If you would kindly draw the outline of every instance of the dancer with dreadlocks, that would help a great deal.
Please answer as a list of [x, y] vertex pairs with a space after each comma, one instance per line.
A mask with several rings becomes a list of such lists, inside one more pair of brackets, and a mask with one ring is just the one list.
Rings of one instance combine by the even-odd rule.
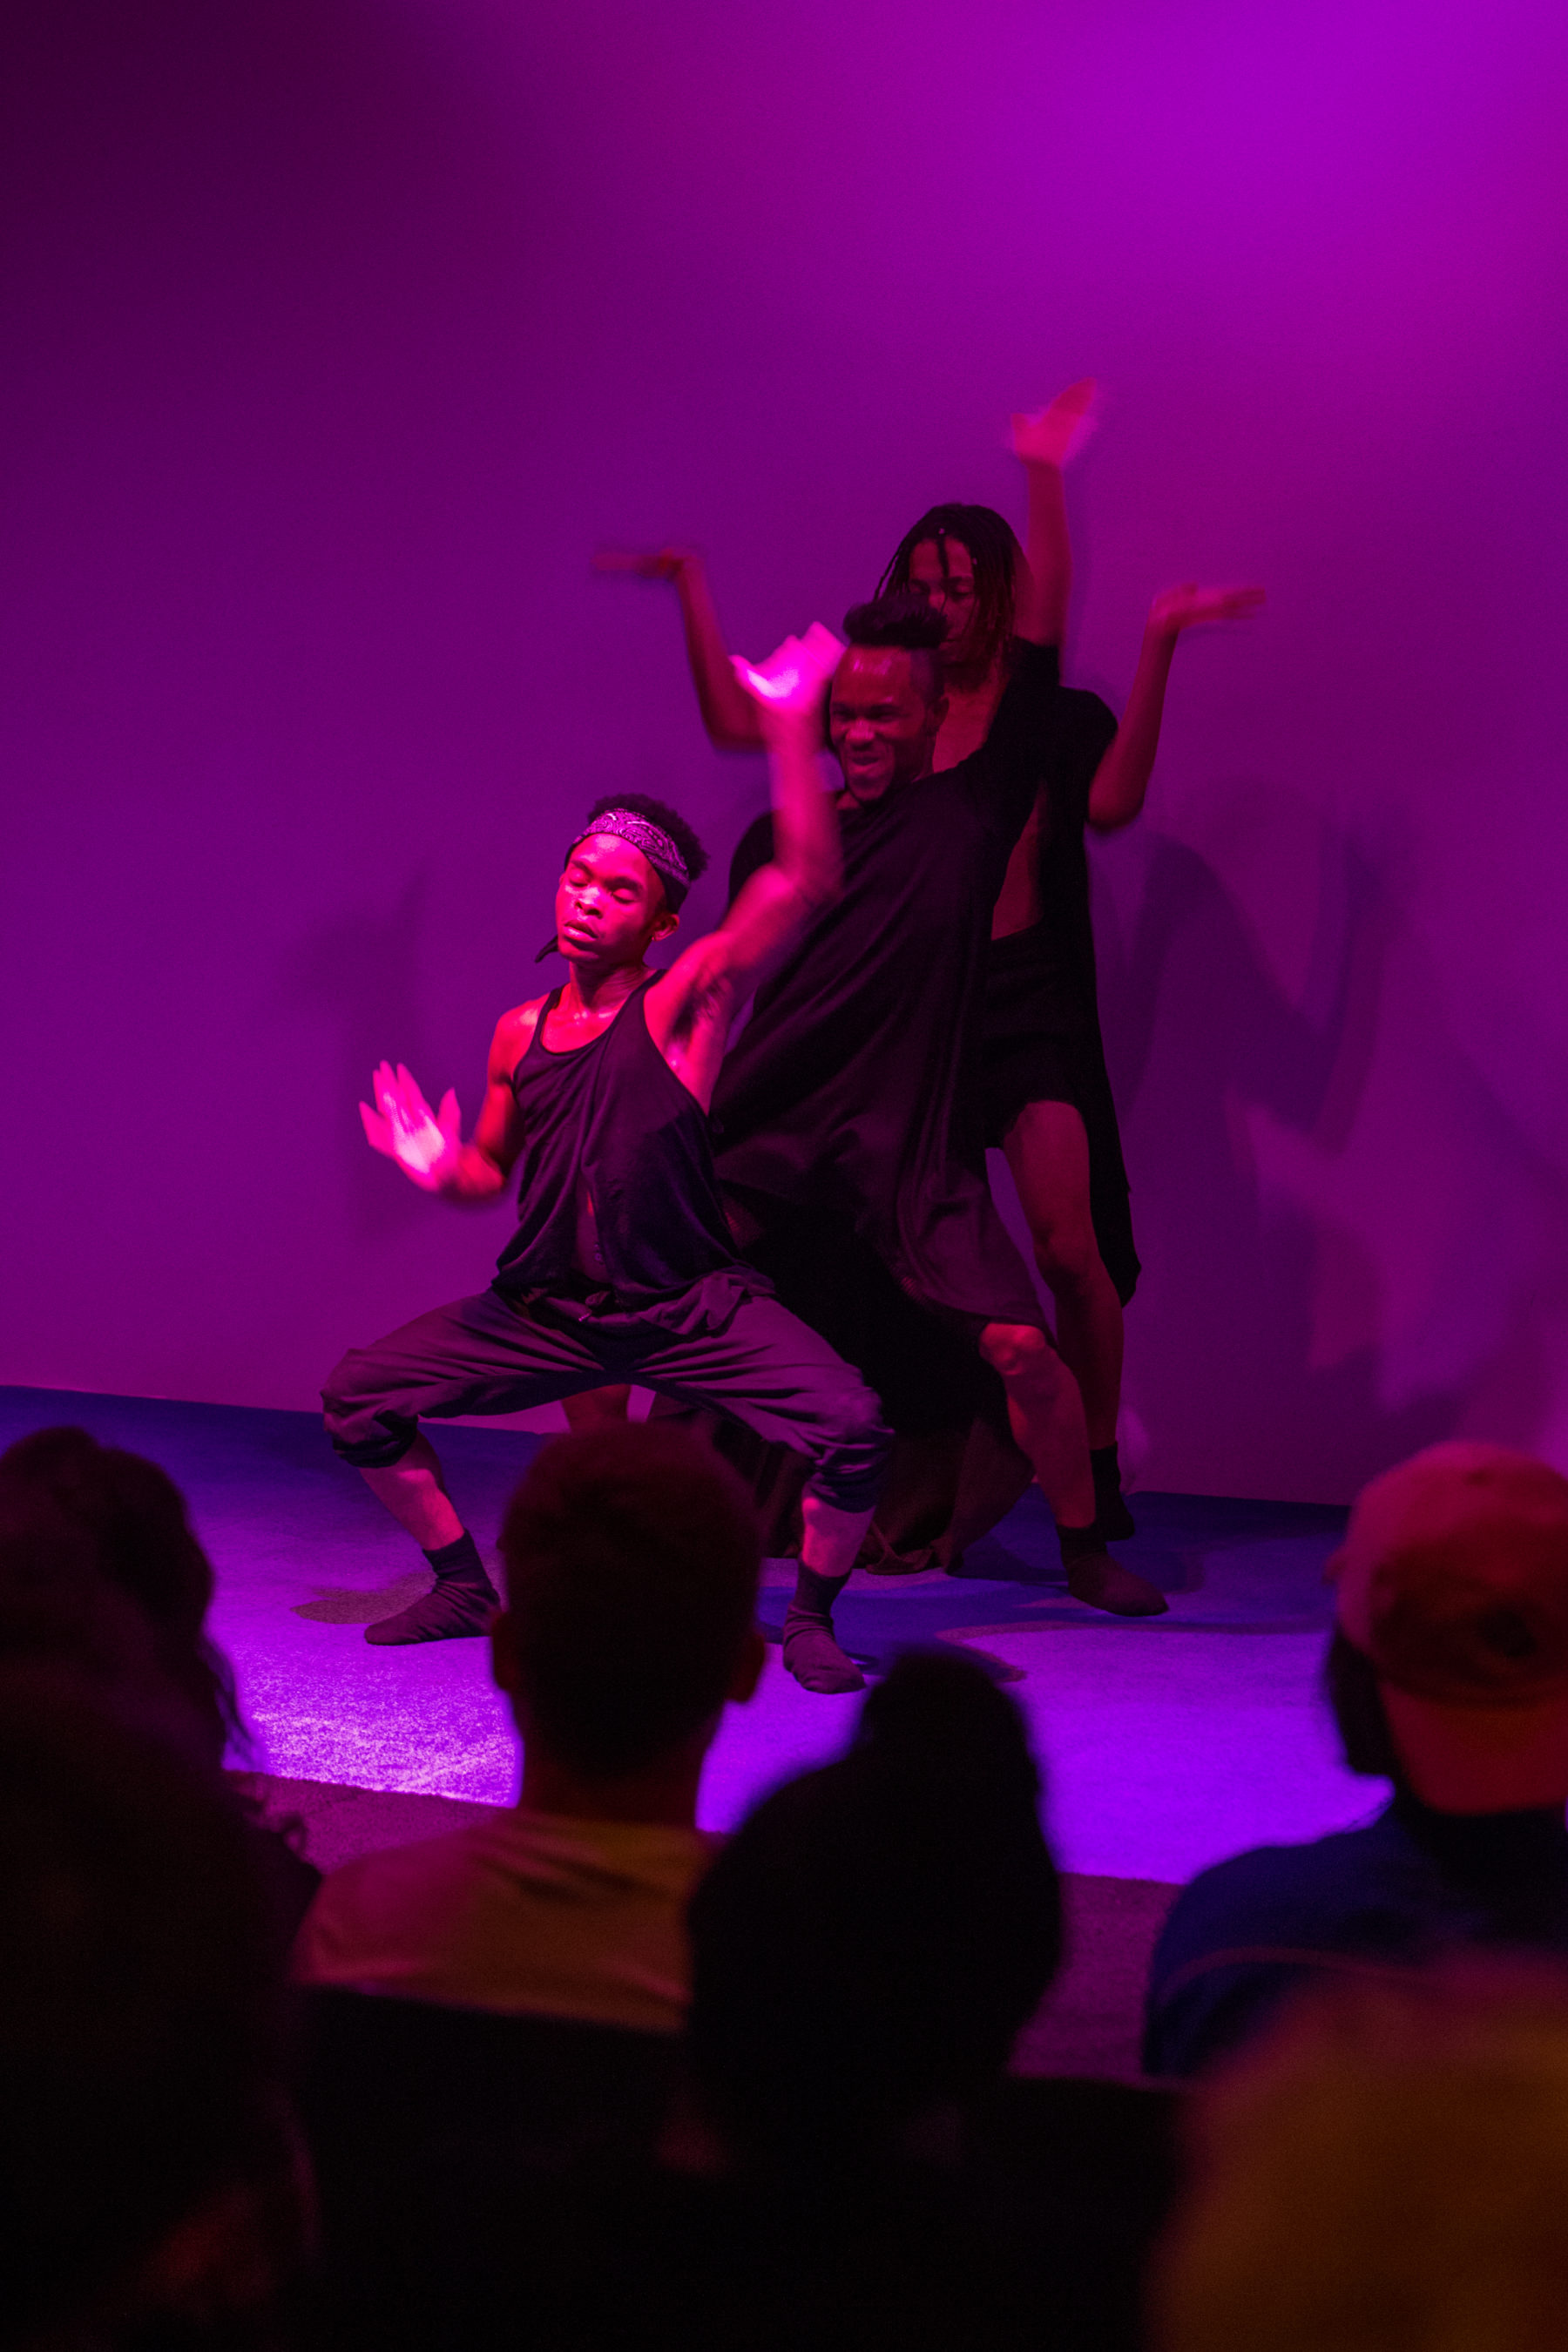
[[[1112, 833], [1140, 814], [1154, 763], [1172, 658], [1184, 630], [1251, 613], [1262, 601], [1262, 590], [1203, 587], [1189, 582], [1153, 599], [1131, 695], [1121, 722], [1096, 694], [1063, 688], [1034, 806], [1014, 851], [994, 911], [979, 1069], [985, 1143], [1005, 1152], [1028, 1223], [1037, 1263], [1054, 1300], [1057, 1342], [1082, 1392], [1101, 1533], [1111, 1539], [1135, 1531], [1121, 1493], [1116, 1439], [1123, 1347], [1122, 1314], [1138, 1281], [1128, 1181], [1100, 1026], [1085, 828]], [[1004, 689], [1024, 551], [1005, 518], [985, 506], [952, 502], [931, 508], [904, 536], [878, 583], [878, 595], [917, 593], [943, 621], [941, 657], [947, 708], [934, 749], [938, 772], [969, 757], [985, 739]], [[737, 685], [700, 558], [690, 549], [667, 549], [653, 556], [600, 558], [601, 566], [672, 582], [677, 591], [704, 725], [721, 749], [757, 749], [755, 709]], [[767, 856], [770, 820], [763, 816], [742, 840], [731, 870], [734, 888]]]
[[[772, 1270], [781, 1249], [807, 1267], [847, 1233], [870, 1252], [881, 1273], [884, 1299], [912, 1306], [1001, 1383], [1011, 1435], [1053, 1507], [1070, 1591], [1091, 1605], [1130, 1616], [1159, 1613], [1163, 1596], [1107, 1555], [1097, 1518], [1081, 1395], [1051, 1344], [1029, 1276], [997, 1217], [986, 1182], [968, 1074], [982, 1004], [990, 914], [1012, 847], [1030, 812], [1048, 747], [1071, 571], [1061, 467], [1086, 429], [1092, 386], [1084, 383], [1013, 427], [1029, 485], [1030, 564], [1020, 577], [1008, 676], [984, 742], [940, 772], [932, 755], [945, 716], [942, 619], [920, 597], [880, 599], [847, 615], [850, 647], [835, 676], [828, 709], [847, 886], [760, 992], [715, 1100], [719, 1165], [727, 1192], [753, 1221], [748, 1244]], [[816, 1595], [826, 1629], [834, 1594]], [[847, 1659], [841, 1688], [859, 1680]]]
[[[749, 881], [718, 931], [696, 941], [664, 972], [647, 965], [648, 949], [677, 930], [682, 900], [708, 861], [691, 828], [662, 803], [627, 793], [596, 803], [568, 850], [555, 898], [555, 940], [569, 967], [567, 982], [502, 1014], [491, 1042], [486, 1097], [470, 1141], [462, 1143], [454, 1093], [433, 1113], [406, 1069], [382, 1065], [362, 1115], [368, 1140], [423, 1189], [462, 1202], [493, 1201], [520, 1160], [519, 1220], [489, 1291], [433, 1311], [340, 1363], [323, 1394], [332, 1444], [425, 1551], [436, 1585], [409, 1607], [366, 1628], [369, 1642], [399, 1644], [482, 1633], [498, 1601], [472, 1536], [460, 1521], [420, 1419], [510, 1412], [625, 1381], [730, 1412], [760, 1434], [809, 1456], [801, 1574], [831, 1584], [847, 1575], [871, 1514], [888, 1444], [874, 1397], [825, 1341], [783, 1308], [766, 1279], [737, 1255], [718, 1195], [706, 1117], [733, 1016], [765, 969], [842, 887], [837, 831], [815, 767], [815, 716], [838, 641], [816, 628], [746, 677], [763, 704], [775, 790], [777, 855]], [[816, 1622], [786, 1630], [786, 1663], [811, 1687]]]

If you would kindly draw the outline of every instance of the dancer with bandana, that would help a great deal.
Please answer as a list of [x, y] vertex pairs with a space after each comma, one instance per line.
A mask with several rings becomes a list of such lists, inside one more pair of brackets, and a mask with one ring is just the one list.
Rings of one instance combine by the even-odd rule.
[[[491, 1041], [486, 1098], [470, 1141], [462, 1143], [455, 1094], [433, 1112], [406, 1070], [382, 1064], [362, 1115], [368, 1140], [422, 1188], [458, 1202], [491, 1202], [520, 1161], [519, 1221], [489, 1291], [437, 1309], [342, 1360], [323, 1393], [331, 1443], [424, 1550], [437, 1581], [414, 1605], [367, 1627], [367, 1641], [398, 1644], [482, 1633], [498, 1601], [471, 1534], [462, 1526], [421, 1420], [513, 1411], [631, 1380], [679, 1401], [713, 1406], [810, 1458], [801, 1571], [812, 1593], [846, 1577], [871, 1514], [888, 1446], [875, 1398], [824, 1340], [788, 1313], [735, 1249], [718, 1195], [706, 1116], [734, 1013], [764, 971], [842, 887], [837, 832], [814, 760], [816, 716], [838, 642], [819, 627], [744, 676], [763, 711], [776, 798], [777, 854], [737, 898], [720, 930], [696, 941], [664, 972], [647, 967], [647, 950], [677, 930], [680, 904], [707, 861], [690, 827], [660, 803], [629, 793], [597, 803], [568, 850], [555, 900], [556, 941], [570, 968], [566, 983], [503, 1014]], [[815, 1610], [785, 1625], [785, 1664], [812, 1688], [818, 1646], [842, 1656]]]

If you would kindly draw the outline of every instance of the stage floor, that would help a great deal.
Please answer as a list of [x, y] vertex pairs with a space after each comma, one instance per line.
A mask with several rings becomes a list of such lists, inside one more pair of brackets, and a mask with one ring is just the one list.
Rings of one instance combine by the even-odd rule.
[[[885, 1654], [902, 1642], [942, 1640], [978, 1650], [1016, 1675], [1008, 1688], [1027, 1714], [1046, 1774], [1052, 1841], [1063, 1868], [1079, 1874], [1174, 1883], [1245, 1845], [1306, 1839], [1367, 1818], [1385, 1792], [1343, 1770], [1317, 1684], [1330, 1612], [1321, 1573], [1344, 1517], [1324, 1507], [1145, 1493], [1131, 1497], [1140, 1534], [1117, 1551], [1170, 1594], [1171, 1613], [1153, 1622], [1110, 1621], [1067, 1597], [1048, 1513], [1034, 1491], [969, 1557], [966, 1577], [856, 1578], [838, 1612], [849, 1646]], [[156, 1459], [179, 1481], [218, 1577], [211, 1630], [232, 1659], [262, 1769], [286, 1779], [500, 1803], [516, 1793], [516, 1745], [480, 1640], [385, 1650], [365, 1644], [362, 1627], [423, 1589], [424, 1567], [353, 1475], [335, 1461], [314, 1415], [12, 1388], [0, 1391], [0, 1447], [27, 1430], [68, 1422]], [[725, 1829], [779, 1779], [837, 1752], [858, 1702], [804, 1694], [773, 1653], [755, 1700], [727, 1716], [702, 1784], [703, 1824]], [[439, 1435], [455, 1499], [487, 1549], [510, 1491], [540, 1440], [508, 1431], [453, 1427]], [[762, 1616], [776, 1628], [794, 1572], [782, 1562], [768, 1568]]]

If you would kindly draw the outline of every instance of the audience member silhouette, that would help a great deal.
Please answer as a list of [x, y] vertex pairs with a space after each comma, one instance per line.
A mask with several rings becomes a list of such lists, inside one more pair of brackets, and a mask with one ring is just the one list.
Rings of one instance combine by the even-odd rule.
[[765, 1654], [753, 1622], [760, 1552], [754, 1510], [741, 1482], [698, 1437], [663, 1424], [620, 1424], [558, 1440], [542, 1450], [512, 1500], [500, 1538], [509, 1602], [491, 1630], [494, 1675], [510, 1699], [524, 1752], [518, 1807], [443, 1838], [363, 1857], [329, 1875], [298, 1939], [295, 1971], [302, 1981], [503, 2011], [542, 2014], [672, 2034], [679, 2032], [688, 1992], [684, 1905], [712, 1849], [695, 1824], [701, 1765], [727, 1703], [750, 1697]]
[[226, 1751], [247, 1753], [248, 1734], [239, 1712], [228, 1662], [205, 1633], [205, 1620], [216, 1585], [211, 1564], [191, 1528], [184, 1498], [166, 1471], [134, 1453], [101, 1444], [81, 1427], [59, 1426], [31, 1433], [0, 1454], [0, 1491], [47, 1498], [62, 1518], [89, 1538], [99, 1572], [139, 1606], [153, 1628], [164, 1671], [187, 1697], [205, 1728], [214, 1766], [221, 1766]]
[[1194, 2119], [1193, 2179], [1154, 2267], [1150, 2342], [1164, 2352], [1556, 2352], [1568, 2305], [1568, 1983], [1559, 1972], [1514, 1973], [1496, 1963], [1468, 1963], [1430, 1976], [1367, 1975], [1315, 1990], [1204, 2095]]
[[[101, 1444], [82, 1428], [61, 1426], [32, 1433], [0, 1455], [0, 1642], [68, 1651], [106, 1693], [122, 1718], [130, 1709], [216, 1775], [228, 1756], [249, 1757], [251, 1738], [239, 1710], [228, 1662], [205, 1630], [215, 1583], [213, 1568], [190, 1526], [184, 1496], [166, 1471], [132, 1452]], [[254, 1858], [286, 1936], [293, 1933], [321, 1882], [319, 1872], [296, 1850], [290, 1833], [253, 1813], [247, 1829]]]
[[0, 2334], [5, 2347], [144, 2345], [151, 2341], [246, 2340], [301, 2252], [307, 2201], [283, 2087], [282, 1940], [257, 1875], [244, 1822], [222, 1786], [159, 1738], [113, 1719], [100, 1685], [37, 1647], [26, 1663], [10, 1649], [0, 1664]]
[[867, 1699], [850, 1752], [766, 1798], [729, 1843], [692, 1900], [693, 1995], [687, 2041], [695, 2092], [729, 2165], [778, 2178], [841, 2174], [863, 2183], [869, 2167], [901, 2162], [931, 2137], [960, 2143], [970, 2109], [1000, 2078], [1016, 2036], [1040, 2000], [1058, 1964], [1061, 1929], [1058, 1876], [1039, 1823], [1037, 1775], [1018, 1712], [972, 1663], [956, 1656], [908, 1654]]
[[1145, 2064], [1154, 2074], [1192, 2075], [1255, 2034], [1290, 1988], [1328, 1970], [1426, 1962], [1454, 1948], [1481, 1946], [1568, 1955], [1568, 1478], [1529, 1457], [1494, 1446], [1453, 1441], [1429, 1449], [1372, 1482], [1356, 1501], [1345, 1546], [1331, 1564], [1338, 1617], [1327, 1663], [1328, 1687], [1351, 1769], [1392, 1780], [1393, 1800], [1370, 1825], [1300, 1846], [1261, 1847], [1202, 1874], [1177, 1899], [1152, 1958], [1146, 2017]]

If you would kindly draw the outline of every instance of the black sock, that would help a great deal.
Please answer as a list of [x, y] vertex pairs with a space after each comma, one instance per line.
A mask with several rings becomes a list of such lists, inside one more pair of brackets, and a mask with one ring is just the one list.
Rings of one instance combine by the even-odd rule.
[[401, 1645], [437, 1640], [484, 1635], [500, 1599], [489, 1580], [472, 1535], [466, 1530], [450, 1544], [425, 1552], [436, 1578], [434, 1588], [403, 1610], [365, 1626], [365, 1640], [376, 1645]]
[[425, 1551], [425, 1556], [437, 1578], [443, 1580], [455, 1579], [461, 1582], [489, 1582], [475, 1538], [466, 1528], [455, 1540], [445, 1546]]
[[829, 1578], [802, 1563], [797, 1564], [797, 1582], [789, 1614], [811, 1619], [825, 1627], [830, 1627], [833, 1604], [848, 1581], [847, 1573]]
[[1098, 1517], [1082, 1527], [1068, 1526], [1058, 1521], [1057, 1528], [1063, 1564], [1069, 1569], [1075, 1560], [1087, 1554], [1104, 1552], [1104, 1544]]
[[796, 1589], [785, 1616], [783, 1631], [783, 1654], [785, 1665], [805, 1688], [821, 1693], [845, 1693], [864, 1687], [864, 1680], [859, 1669], [840, 1647], [832, 1630], [831, 1607], [848, 1580], [847, 1573], [833, 1578], [799, 1564]]
[[1089, 1457], [1095, 1489], [1098, 1518], [1106, 1539], [1124, 1539], [1135, 1534], [1136, 1527], [1121, 1492], [1118, 1445], [1114, 1440], [1108, 1445], [1090, 1449]]

